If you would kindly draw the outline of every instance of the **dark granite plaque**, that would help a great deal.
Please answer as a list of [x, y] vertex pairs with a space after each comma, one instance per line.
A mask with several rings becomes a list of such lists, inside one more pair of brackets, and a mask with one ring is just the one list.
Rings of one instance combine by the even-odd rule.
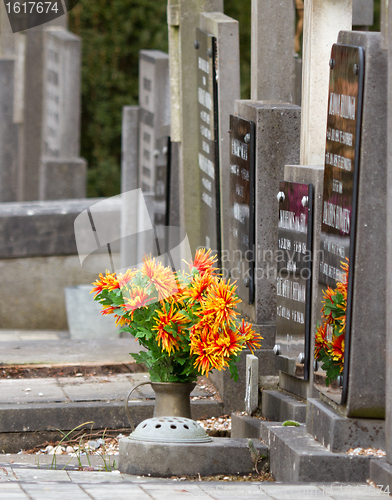
[[254, 159], [255, 139], [255, 123], [230, 114], [230, 212], [231, 216], [230, 227], [229, 247], [231, 267], [230, 272], [231, 278], [237, 280], [238, 294], [241, 299], [251, 304], [254, 300], [254, 264], [255, 226], [255, 208], [254, 191], [255, 163]]
[[279, 355], [277, 359], [277, 368], [291, 375], [308, 380], [309, 376], [310, 352], [310, 321], [312, 242], [313, 202], [313, 185], [285, 182], [281, 182], [278, 197], [279, 207], [277, 272], [277, 305], [276, 328], [276, 343], [279, 347]]
[[[334, 44], [331, 53], [326, 147], [320, 249], [319, 288], [320, 311], [322, 307], [323, 292], [328, 286], [335, 290], [338, 281], [345, 280], [341, 265], [348, 259], [351, 264], [349, 268], [346, 325], [345, 334], [344, 371], [342, 375], [328, 390], [328, 396], [344, 405], [346, 399], [348, 375], [347, 366], [349, 355], [351, 312], [351, 300], [353, 288], [353, 270], [357, 198], [358, 184], [359, 156], [363, 92], [364, 48]], [[317, 389], [323, 390], [322, 376], [316, 375]], [[332, 330], [327, 328], [327, 339], [332, 341]], [[335, 387], [336, 394], [332, 395], [333, 387]]]
[[219, 177], [218, 133], [217, 100], [217, 92], [215, 62], [216, 52], [216, 39], [203, 31], [197, 29], [195, 46], [196, 50], [197, 74], [198, 126], [198, 161], [200, 176], [200, 189], [201, 201], [200, 205], [201, 237], [200, 245], [211, 249], [220, 256], [220, 220]]

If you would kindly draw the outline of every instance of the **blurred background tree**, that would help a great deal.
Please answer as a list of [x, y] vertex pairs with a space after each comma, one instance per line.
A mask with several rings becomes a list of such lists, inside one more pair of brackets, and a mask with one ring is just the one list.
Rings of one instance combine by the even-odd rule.
[[[82, 69], [82, 112], [81, 155], [88, 160], [88, 197], [101, 196], [108, 197], [121, 193], [121, 127], [122, 107], [126, 105], [138, 105], [138, 55], [140, 49], [157, 49], [167, 52], [168, 48], [166, 12], [167, 0], [80, 0], [69, 15], [69, 29], [81, 37], [83, 42]], [[246, 100], [250, 95], [250, 0], [224, 0], [224, 13], [239, 21], [240, 37], [241, 97]], [[380, 0], [375, 0], [375, 19], [374, 30], [379, 30], [380, 22]]]

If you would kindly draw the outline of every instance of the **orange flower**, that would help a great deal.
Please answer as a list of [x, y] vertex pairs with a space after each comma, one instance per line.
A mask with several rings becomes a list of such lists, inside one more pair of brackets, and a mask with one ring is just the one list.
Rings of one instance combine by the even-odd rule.
[[[229, 358], [234, 355], [237, 355], [237, 353], [242, 351], [241, 335], [240, 335], [235, 331], [230, 328], [226, 328], [218, 335], [214, 338], [211, 342], [210, 352], [216, 356], [216, 357]], [[227, 364], [223, 358], [221, 365]]]
[[109, 271], [106, 271], [106, 275], [104, 276], [101, 272], [99, 275], [99, 280], [98, 280], [92, 284], [96, 287], [92, 289], [90, 293], [92, 293], [96, 292], [94, 297], [95, 297], [105, 289], [112, 290], [119, 288], [119, 284], [115, 273], [109, 273]]
[[102, 315], [106, 315], [113, 314], [115, 310], [119, 309], [119, 307], [113, 306], [103, 306], [103, 310], [102, 308], [101, 313]]
[[195, 256], [194, 260], [187, 263], [191, 272], [194, 268], [202, 275], [207, 272], [212, 274], [217, 268], [212, 267], [217, 261], [217, 256], [211, 256], [211, 248], [207, 251], [203, 248], [197, 250]]
[[215, 323], [222, 323], [224, 322], [233, 323], [235, 318], [239, 313], [234, 310], [236, 306], [240, 301], [235, 292], [236, 287], [234, 284], [226, 283], [222, 281], [212, 283], [207, 293], [206, 299], [202, 305], [202, 311], [204, 315], [213, 317]]
[[117, 277], [120, 289], [124, 287], [128, 282], [132, 280], [132, 279], [136, 274], [136, 270], [128, 269], [124, 275], [120, 273]]
[[[334, 304], [333, 299], [332, 297], [336, 295], [336, 291], [332, 289], [328, 286], [327, 290], [325, 292], [323, 289], [323, 293], [324, 301], [322, 301], [323, 307], [321, 311], [322, 313], [322, 317], [325, 318], [326, 322], [329, 323], [333, 323], [334, 320], [332, 315], [332, 311], [326, 316], [324, 311], [325, 305], [329, 306]], [[328, 301], [332, 304], [328, 304], [327, 302]]]
[[261, 341], [264, 338], [259, 334], [252, 330], [252, 326], [250, 323], [246, 322], [242, 318], [242, 322], [240, 327], [239, 332], [245, 342], [247, 348], [251, 350], [253, 355], [254, 350], [261, 347]]
[[188, 287], [183, 290], [183, 298], [190, 298], [190, 303], [199, 302], [204, 298], [206, 292], [210, 286], [214, 281], [213, 277], [208, 273], [201, 275], [196, 275]]
[[327, 339], [327, 325], [328, 324], [324, 323], [322, 325], [317, 328], [315, 342], [315, 354], [316, 360], [318, 357], [320, 352], [323, 348], [327, 350], [329, 346]]
[[208, 376], [209, 371], [214, 368], [222, 369], [220, 367], [219, 361], [215, 355], [211, 352], [209, 338], [208, 328], [203, 328], [199, 335], [194, 334], [191, 338], [191, 348], [190, 353], [197, 355], [194, 365], [201, 374]]
[[[187, 323], [187, 319], [183, 317], [180, 312], [174, 310], [174, 304], [172, 304], [168, 312], [164, 305], [162, 310], [158, 312], [158, 318], [156, 321], [156, 325], [152, 329], [157, 331], [157, 337], [158, 345], [162, 345], [162, 350], [166, 350], [170, 356], [172, 351], [179, 350], [178, 340], [178, 336], [181, 332], [185, 323]], [[177, 331], [177, 336], [171, 332], [166, 330], [166, 327], [170, 327]]]
[[150, 301], [152, 300], [144, 289], [140, 287], [136, 287], [131, 289], [129, 297], [124, 297], [124, 301], [123, 310], [128, 311], [126, 312], [131, 312], [131, 318], [133, 318], [133, 312], [137, 309], [148, 306]]
[[158, 293], [158, 299], [161, 300], [165, 299], [177, 293], [178, 291], [175, 275], [169, 267], [164, 267], [159, 261], [155, 263], [155, 259], [148, 258], [144, 258], [141, 271], [143, 275], [147, 277], [152, 285], [154, 286]]
[[331, 356], [333, 360], [333, 361], [338, 362], [341, 364], [341, 370], [343, 370], [344, 353], [345, 345], [345, 340], [344, 335], [340, 335], [339, 337], [334, 336], [330, 347], [329, 351], [328, 351]]

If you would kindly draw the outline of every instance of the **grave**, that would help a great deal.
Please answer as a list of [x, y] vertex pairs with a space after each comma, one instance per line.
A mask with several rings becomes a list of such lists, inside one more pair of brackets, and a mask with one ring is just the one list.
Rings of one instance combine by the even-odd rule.
[[[237, 281], [237, 292], [242, 301], [237, 308], [241, 314], [252, 322], [255, 329], [264, 337], [261, 350], [255, 351], [260, 360], [260, 376], [277, 374], [275, 367], [275, 357], [272, 351], [275, 340], [276, 283], [276, 252], [278, 207], [276, 201], [276, 196], [285, 164], [299, 161], [300, 110], [298, 106], [279, 102], [235, 101], [235, 113], [231, 118], [230, 197], [226, 199], [226, 203], [230, 208], [231, 216], [223, 227], [223, 234], [227, 233], [230, 239], [228, 251], [222, 254], [223, 265], [228, 271], [228, 277]], [[239, 410], [243, 408], [243, 394], [245, 386], [245, 376], [240, 377], [240, 382], [235, 385], [230, 383], [228, 374], [220, 373], [213, 376], [226, 405]], [[241, 365], [242, 376], [245, 367]]]
[[[67, 330], [67, 326], [64, 287], [82, 284], [90, 284], [97, 278], [97, 272], [105, 270], [107, 265], [104, 253], [90, 257], [93, 268], [89, 271], [81, 268], [76, 246], [74, 222], [78, 215], [92, 205], [103, 200], [91, 199], [20, 203], [16, 202], [0, 203], [0, 267], [3, 283], [0, 299], [0, 313], [2, 320], [2, 328], [13, 329]], [[108, 225], [113, 228], [120, 219], [120, 204], [115, 201], [112, 205], [112, 209], [107, 216]], [[114, 256], [115, 262], [119, 264], [119, 253]], [[16, 298], [9, 302], [9, 295]]]
[[5, 111], [7, 134], [2, 134], [2, 140], [6, 141], [0, 148], [1, 154], [4, 154], [1, 177], [4, 181], [0, 193], [0, 202], [54, 199], [81, 198], [85, 196], [86, 171], [86, 161], [79, 158], [80, 114], [80, 71], [81, 43], [80, 39], [66, 30], [67, 16], [61, 16], [45, 24], [31, 28], [22, 33], [13, 33], [3, 3], [0, 7], [0, 57], [5, 60], [2, 71], [2, 78], [7, 78], [7, 95], [3, 95], [0, 102]]
[[[122, 191], [124, 195], [123, 200], [122, 217], [121, 264], [122, 268], [128, 268], [142, 261], [144, 254], [152, 251], [153, 255], [164, 253], [155, 248], [151, 249], [151, 231], [143, 234], [142, 226], [144, 222], [137, 222], [142, 215], [143, 210], [133, 206], [133, 199], [125, 194], [141, 187], [148, 210], [148, 216], [154, 228], [168, 226], [170, 222], [168, 216], [170, 197], [170, 100], [168, 55], [158, 50], [141, 50], [139, 56], [139, 106], [128, 106], [123, 108], [122, 158]], [[136, 233], [141, 233], [132, 237]]]
[[[228, 192], [227, 175], [219, 175], [219, 165], [225, 165], [229, 154], [227, 131], [233, 100], [239, 97], [239, 56], [238, 23], [222, 14], [223, 2], [216, 0], [197, 6], [182, 0], [178, 2], [169, 2], [168, 11], [172, 124], [171, 125], [171, 141], [179, 144], [179, 159], [180, 225], [188, 233], [192, 251], [198, 247], [219, 241], [220, 234], [218, 228], [209, 228], [209, 234], [205, 233], [205, 221], [212, 209], [206, 201], [220, 208], [216, 195], [218, 185], [218, 195], [222, 201]], [[213, 42], [208, 36], [216, 38], [216, 60], [204, 55], [201, 59], [211, 64], [211, 69], [216, 72], [218, 78], [215, 96], [203, 85], [203, 75], [207, 79], [207, 74], [198, 68], [199, 54], [196, 31], [198, 27]], [[201, 169], [206, 162], [202, 159], [212, 160], [205, 155], [202, 138], [200, 138], [202, 121], [210, 131], [211, 138], [207, 137], [204, 146], [214, 158], [214, 179]], [[206, 91], [217, 107], [210, 110], [200, 102], [198, 107], [199, 97], [207, 95], [202, 91]], [[225, 209], [222, 205], [222, 219], [226, 217]], [[206, 120], [210, 119], [209, 124], [202, 120], [201, 113]], [[228, 241], [222, 241], [223, 248]], [[202, 162], [199, 166], [199, 153]], [[210, 121], [214, 115], [214, 123]], [[217, 217], [213, 213], [213, 221]]]
[[49, 27], [44, 30], [43, 98], [42, 145], [39, 172], [39, 200], [82, 198], [86, 196], [86, 183], [87, 165], [85, 159], [79, 158], [80, 144], [80, 105], [81, 41], [79, 37], [59, 27]]
[[[382, 484], [389, 487], [389, 491], [392, 491], [392, 348], [391, 325], [390, 315], [387, 313], [386, 320], [386, 420], [385, 424], [386, 444], [386, 460], [371, 463], [370, 478], [377, 484]], [[386, 283], [386, 308], [389, 312], [391, 305], [391, 248], [391, 193], [392, 143], [389, 135], [388, 137], [387, 154], [387, 236], [387, 263], [386, 272], [387, 276]], [[388, 130], [391, 130], [392, 122], [392, 112], [390, 104], [392, 85], [391, 73], [390, 69], [392, 66], [392, 32], [390, 28], [392, 21], [392, 9], [390, 8], [388, 0], [382, 1], [382, 26], [383, 48], [387, 49], [388, 61]]]
[[[313, 386], [313, 376], [307, 381], [297, 380], [298, 373], [290, 373], [290, 366], [283, 366], [284, 373], [280, 373], [280, 387], [296, 396], [307, 398], [306, 424], [289, 431], [277, 423], [260, 423], [258, 432], [251, 423], [244, 422], [238, 423], [241, 437], [247, 432], [261, 436], [270, 447], [271, 470], [277, 480], [315, 481], [319, 479], [315, 465], [320, 459], [320, 468], [328, 467], [330, 480], [365, 480], [370, 474], [370, 460], [355, 462], [346, 455], [349, 448], [370, 446], [385, 449], [385, 343], [386, 321], [385, 304], [378, 299], [385, 296], [386, 235], [384, 230], [386, 223], [386, 185], [385, 181], [386, 145], [386, 52], [381, 50], [381, 33], [341, 32], [331, 54], [328, 102], [328, 118], [325, 153], [324, 187], [321, 191], [320, 177], [314, 167], [286, 167], [285, 180], [315, 183], [319, 207], [316, 214], [315, 234], [320, 236], [313, 247], [315, 255], [318, 250], [320, 255], [313, 260], [313, 329], [317, 312], [321, 307], [321, 291], [328, 285], [333, 287], [340, 278], [338, 265], [345, 256], [349, 256], [349, 273], [345, 335], [344, 366], [340, 383], [321, 389], [322, 373], [316, 370], [316, 392]], [[274, 398], [269, 395], [270, 410], [283, 396], [278, 392]], [[275, 414], [282, 421], [283, 401], [280, 401], [280, 408]], [[288, 406], [293, 410], [297, 400], [293, 397]], [[372, 377], [367, 376], [366, 366], [371, 367]], [[363, 98], [360, 96], [363, 77]], [[311, 457], [312, 470], [307, 467]], [[311, 341], [310, 352], [315, 348]]]
[[[282, 42], [263, 51], [257, 49], [263, 45], [263, 39], [267, 36], [263, 28], [280, 15], [271, 8], [261, 9], [260, 2], [252, 2], [252, 10], [252, 101], [235, 101], [234, 112], [230, 113], [229, 158], [221, 165], [231, 165], [227, 176], [222, 169], [221, 178], [226, 180], [228, 188], [221, 184], [222, 224], [222, 266], [225, 277], [237, 282], [237, 292], [242, 301], [239, 307], [241, 315], [251, 321], [264, 338], [261, 350], [255, 353], [260, 359], [260, 377], [277, 374], [272, 350], [275, 338], [275, 317], [276, 303], [274, 295], [276, 284], [276, 265], [274, 252], [277, 233], [273, 220], [278, 211], [272, 191], [278, 187], [279, 177], [285, 164], [299, 161], [300, 108], [290, 103], [293, 99], [287, 96], [294, 91], [290, 67], [294, 70], [293, 50], [286, 44], [288, 36], [294, 38], [294, 10], [291, 2], [283, 23], [273, 23], [274, 29], [282, 30], [289, 29]], [[243, 396], [246, 381], [245, 352], [239, 365], [240, 375], [238, 384], [231, 384], [228, 373], [216, 373], [212, 375], [227, 408], [240, 410], [244, 408]], [[287, 65], [287, 75], [274, 81], [273, 90], [268, 83], [275, 72], [266, 72], [260, 60], [271, 62], [282, 54]], [[280, 12], [285, 1], [274, 7]], [[289, 99], [289, 104], [281, 102]]]
[[[353, 2], [323, 2], [316, 0], [309, 0], [305, 3], [304, 20], [302, 89], [300, 166], [297, 171], [292, 162], [285, 164], [293, 166], [286, 170], [287, 176], [281, 176], [280, 180], [293, 181], [302, 183], [313, 184], [315, 191], [314, 243], [317, 244], [320, 231], [320, 213], [323, 180], [320, 171], [324, 166], [329, 70], [330, 48], [337, 38], [339, 31], [343, 29], [351, 29]], [[314, 393], [312, 385], [297, 378], [280, 373], [280, 388], [287, 391], [300, 398], [312, 397]], [[313, 296], [317, 285], [315, 279], [318, 275], [318, 252], [313, 251]], [[313, 301], [312, 308], [311, 328], [313, 332], [316, 323], [315, 316], [318, 312], [319, 306]], [[309, 364], [309, 378], [313, 380], [313, 362]], [[308, 346], [309, 352], [314, 352], [312, 346]], [[268, 407], [264, 404], [264, 410], [268, 413]], [[297, 399], [293, 399], [293, 405], [297, 404]], [[271, 394], [268, 401], [272, 401]]]
[[295, 69], [296, 61], [294, 56], [295, 4], [292, 0], [251, 0], [251, 36], [253, 41], [259, 41], [251, 43], [251, 99], [255, 101], [268, 100], [278, 100], [289, 103], [300, 104], [296, 99], [295, 92], [296, 78]]

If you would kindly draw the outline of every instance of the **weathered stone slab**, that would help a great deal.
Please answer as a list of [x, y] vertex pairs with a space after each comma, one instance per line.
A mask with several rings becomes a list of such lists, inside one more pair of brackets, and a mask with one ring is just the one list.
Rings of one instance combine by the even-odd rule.
[[[253, 471], [253, 464], [247, 444], [247, 439], [217, 438], [212, 438], [212, 442], [196, 444], [190, 443], [162, 443], [135, 441], [128, 438], [121, 438], [120, 445], [119, 470], [124, 473], [139, 475], [149, 473], [153, 476], [167, 477], [174, 475], [190, 475], [245, 474]], [[259, 464], [260, 468], [267, 462], [268, 450], [264, 444], [255, 441], [254, 446], [264, 458]]]
[[306, 423], [306, 403], [302, 402], [295, 398], [276, 390], [262, 390], [262, 415], [269, 420], [277, 422], [282, 422], [288, 420], [293, 420], [302, 423]]
[[295, 102], [295, 64], [293, 43], [295, 27], [295, 2], [288, 0], [252, 0], [251, 25], [251, 99], [257, 101], [278, 100], [289, 103]]
[[[392, 307], [392, 140], [388, 137], [387, 164], [387, 262], [386, 303], [387, 310], [390, 311]], [[387, 314], [386, 331], [386, 431], [387, 462], [392, 465], [392, 318], [390, 314]], [[388, 66], [392, 69], [392, 9], [387, 0], [382, 1], [382, 17], [383, 47], [388, 49]], [[392, 99], [392, 71], [388, 71], [388, 129], [392, 131], [392, 108], [390, 104]]]
[[370, 457], [364, 456], [350, 456], [344, 453], [333, 453], [316, 441], [307, 433], [303, 423], [299, 427], [289, 426], [285, 427], [280, 423], [262, 421], [261, 426], [261, 437], [270, 449], [270, 469], [276, 481], [291, 483], [326, 482], [326, 473], [330, 482], [365, 482], [369, 476]]
[[19, 160], [19, 127], [14, 121], [15, 79], [14, 81], [15, 67], [15, 61], [12, 59], [6, 59], [0, 58], [0, 112], [1, 116], [0, 125], [0, 202], [9, 202], [17, 200], [19, 174], [18, 170]]
[[[354, 273], [354, 287], [350, 341], [349, 379], [347, 405], [342, 410], [348, 417], [385, 418], [385, 400], [386, 362], [385, 358], [386, 326], [386, 303], [378, 298], [386, 296], [386, 246], [387, 202], [386, 164], [387, 154], [387, 53], [381, 49], [381, 34], [373, 32], [340, 32], [337, 43], [365, 47], [365, 73], [358, 192], [358, 200], [356, 230], [356, 243]], [[365, 365], [371, 368], [371, 377], [365, 369]], [[369, 301], [369, 290], [372, 296]]]
[[[223, 401], [224, 407], [224, 412], [228, 414], [234, 411], [243, 411], [245, 408], [244, 398], [246, 389], [246, 355], [251, 353], [249, 350], [245, 350], [240, 354], [240, 358], [237, 365], [238, 371], [238, 381], [234, 383], [229, 370], [221, 371], [214, 370], [209, 376], [217, 388], [220, 395]], [[275, 365], [275, 356], [271, 349], [260, 349], [254, 351], [254, 355], [259, 359], [259, 371], [258, 376], [271, 375], [278, 374]], [[267, 330], [261, 329], [260, 331], [263, 337], [263, 333]]]
[[[131, 428], [124, 407], [124, 400], [113, 400], [108, 403], [104, 401], [62, 402], [56, 403], [0, 404], [0, 449], [7, 453], [16, 453], [21, 449], [13, 444], [13, 435], [22, 432], [27, 434], [36, 433], [36, 439], [29, 439], [30, 443], [40, 444], [43, 440], [39, 432], [48, 432], [54, 429], [71, 430], [84, 422], [94, 422], [93, 429], [103, 429], [107, 428], [116, 429]], [[207, 418], [221, 414], [222, 410], [221, 403], [211, 400], [199, 400], [191, 402], [191, 411], [193, 419]], [[154, 406], [154, 401], [142, 401], [134, 402], [130, 401], [128, 405], [133, 422], [137, 425], [144, 420], [153, 416]], [[86, 428], [92, 428], [90, 423]]]
[[[240, 65], [239, 42], [239, 22], [219, 12], [205, 13], [200, 14], [200, 29], [210, 34], [216, 38], [216, 72], [218, 76], [217, 86], [218, 84], [216, 117], [218, 124], [218, 137], [216, 137], [216, 147], [218, 147], [219, 169], [219, 194], [218, 198], [220, 215], [221, 220], [229, 221], [229, 208], [225, 202], [229, 199], [230, 191], [230, 178], [229, 174], [230, 156], [230, 137], [227, 133], [230, 121], [230, 115], [234, 110], [234, 100], [240, 99]], [[220, 237], [222, 250], [229, 248], [228, 237], [228, 232], [222, 231]], [[206, 244], [202, 240], [200, 244]]]
[[258, 365], [259, 361], [257, 357], [253, 355], [246, 355], [246, 380], [245, 403], [245, 410], [248, 414], [252, 414], [258, 407], [259, 397], [259, 388], [258, 384], [259, 380], [259, 376], [258, 375], [259, 369]]
[[[42, 257], [4, 258], [0, 260], [0, 273], [2, 277], [2, 284], [0, 298], [0, 307], [1, 327], [11, 329], [23, 329], [68, 330], [64, 293], [65, 287], [78, 285], [82, 283], [90, 284], [97, 279], [97, 273], [90, 273], [81, 269], [78, 255], [63, 255], [59, 254]], [[106, 269], [106, 258], [104, 254], [94, 256], [93, 263], [95, 269]], [[119, 255], [114, 253], [113, 258], [115, 265], [119, 265]], [[16, 358], [20, 350], [14, 350]], [[14, 298], [11, 302], [9, 296]]]
[[385, 421], [377, 419], [358, 419], [343, 417], [326, 404], [319, 400], [310, 398], [308, 401], [308, 409], [306, 419], [306, 429], [315, 439], [332, 452], [345, 452], [352, 448], [361, 447], [366, 448], [371, 447], [385, 450]]
[[383, 491], [388, 492], [386, 491], [392, 492], [392, 465], [388, 463], [388, 461], [384, 459], [376, 459], [370, 461], [370, 480], [374, 482], [374, 484], [382, 486]]
[[260, 439], [261, 429], [261, 420], [259, 419], [244, 415], [242, 415], [235, 413], [231, 413], [231, 420], [232, 424], [231, 429], [231, 438], [253, 438]]
[[81, 158], [70, 159], [72, 160], [49, 158], [45, 157], [41, 161], [39, 179], [39, 200], [79, 199], [85, 198], [86, 194], [87, 174], [87, 163], [85, 159]]
[[84, 197], [86, 192], [86, 161], [78, 158], [80, 149], [80, 113], [81, 63], [81, 38], [59, 27], [53, 27], [45, 29], [44, 42], [44, 74], [42, 140], [41, 162], [39, 168], [39, 199], [74, 198]]
[[[238, 308], [257, 325], [269, 323], [274, 324], [276, 313], [276, 284], [277, 268], [276, 259], [278, 207], [276, 196], [279, 190], [279, 181], [283, 179], [285, 165], [299, 163], [300, 108], [294, 105], [275, 102], [235, 101], [235, 111], [239, 116], [252, 121], [256, 124], [255, 181], [255, 225], [256, 239], [254, 256], [255, 260], [255, 301], [252, 305], [243, 301]], [[263, 348], [274, 341], [275, 331], [270, 338], [264, 337]], [[242, 269], [235, 269], [237, 274], [232, 277], [243, 281], [246, 277], [239, 275]], [[229, 227], [224, 227], [222, 231], [229, 231]]]
[[323, 165], [324, 161], [326, 130], [329, 75], [329, 64], [331, 45], [336, 42], [338, 34], [341, 30], [350, 30], [352, 26], [352, 0], [347, 0], [336, 2], [321, 0], [304, 0], [304, 25], [303, 38], [304, 44], [303, 48], [302, 97], [301, 104], [302, 108], [301, 129], [301, 165]]
[[[74, 231], [74, 220], [84, 210], [102, 199], [86, 199], [22, 203], [17, 202], [0, 204], [0, 259], [25, 257], [63, 255], [77, 254]], [[121, 203], [117, 202], [109, 214], [113, 218], [106, 221], [112, 225], [119, 216]]]
[[374, 22], [374, 0], [353, 0], [353, 11], [352, 16], [353, 14], [352, 22], [353, 26], [372, 26]]
[[223, 12], [223, 0], [209, 0], [203, 3], [191, 2], [187, 0], [169, 0], [168, 7], [169, 42], [170, 60], [171, 114], [171, 141], [181, 143], [179, 156], [180, 160], [179, 175], [180, 207], [181, 227], [187, 231], [191, 248], [193, 253], [200, 243], [200, 214], [199, 210], [200, 190], [194, 179], [199, 179], [198, 152], [198, 144], [196, 138], [198, 133], [197, 98], [197, 85], [194, 42], [196, 29], [200, 23], [200, 13], [205, 12]]

